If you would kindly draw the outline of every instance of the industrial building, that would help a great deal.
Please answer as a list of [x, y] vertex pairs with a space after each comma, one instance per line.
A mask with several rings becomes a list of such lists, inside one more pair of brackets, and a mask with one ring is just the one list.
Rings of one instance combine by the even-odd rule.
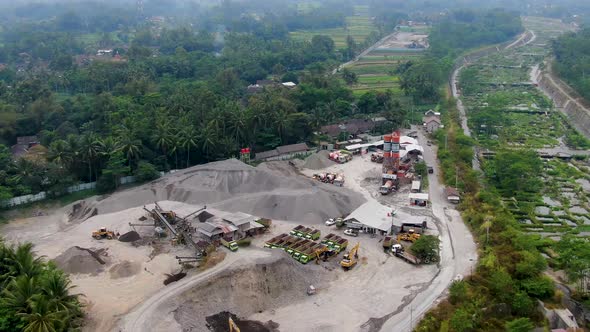
[[264, 226], [257, 222], [260, 218], [245, 213], [239, 212], [232, 213], [220, 211], [212, 209], [208, 209], [201, 212], [194, 218], [199, 221], [196, 226], [197, 233], [202, 237], [211, 241], [223, 238], [230, 240], [237, 240], [245, 237], [251, 233], [263, 228]]
[[346, 227], [357, 229], [364, 232], [364, 233], [385, 235], [391, 232], [393, 226], [394, 218], [392, 209], [378, 203], [377, 201], [372, 200], [362, 205], [345, 218]]
[[298, 143], [295, 144], [280, 146], [273, 150], [260, 152], [257, 152], [255, 156], [255, 160], [260, 161], [288, 160], [298, 156], [304, 157], [312, 153], [306, 143]]

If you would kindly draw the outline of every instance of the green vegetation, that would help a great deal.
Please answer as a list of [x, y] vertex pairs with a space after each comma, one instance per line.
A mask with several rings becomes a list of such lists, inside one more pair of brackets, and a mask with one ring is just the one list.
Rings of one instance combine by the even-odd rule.
[[577, 92], [590, 101], [590, 77], [586, 74], [590, 72], [590, 29], [584, 29], [578, 32], [566, 34], [553, 42], [552, 47], [555, 57], [555, 68], [559, 75], [573, 87]]
[[2, 272], [0, 279], [1, 290], [0, 297], [0, 329], [4, 331], [69, 331], [78, 327], [81, 322], [82, 312], [81, 306], [78, 300], [78, 295], [71, 294], [73, 287], [68, 277], [62, 272], [56, 269], [53, 264], [44, 262], [41, 258], [35, 256], [31, 243], [22, 244], [17, 247], [8, 246], [4, 243], [0, 243], [0, 268]]
[[377, 40], [378, 32], [371, 19], [368, 15], [368, 6], [354, 6], [354, 16], [349, 16], [345, 18], [345, 23], [342, 27], [325, 29], [303, 30], [299, 30], [290, 32], [291, 37], [297, 41], [310, 41], [314, 35], [324, 35], [328, 36], [334, 40], [336, 48], [341, 49], [346, 49], [349, 45], [347, 41], [348, 36], [352, 37], [355, 43], [363, 45], [367, 45]]
[[420, 259], [425, 262], [430, 263], [435, 263], [440, 260], [439, 253], [439, 247], [440, 241], [437, 236], [427, 235], [423, 235], [414, 243], [410, 249], [413, 254]]

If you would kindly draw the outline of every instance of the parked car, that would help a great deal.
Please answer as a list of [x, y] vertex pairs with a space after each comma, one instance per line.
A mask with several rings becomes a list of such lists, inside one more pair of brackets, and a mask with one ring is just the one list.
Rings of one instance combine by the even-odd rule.
[[326, 219], [325, 225], [327, 226], [331, 226], [336, 224], [336, 219], [332, 218], [331, 218], [327, 220]]
[[427, 141], [427, 146], [431, 146], [432, 144], [432, 142], [431, 141]]
[[427, 169], [429, 174], [433, 174], [434, 170], [432, 166], [427, 166]]
[[353, 229], [348, 229], [344, 231], [344, 234], [349, 236], [356, 237], [358, 236], [358, 231]]

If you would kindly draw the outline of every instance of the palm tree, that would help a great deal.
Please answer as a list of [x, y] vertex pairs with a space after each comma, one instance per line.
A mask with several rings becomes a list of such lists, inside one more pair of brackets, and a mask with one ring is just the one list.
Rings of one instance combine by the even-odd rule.
[[76, 287], [72, 285], [70, 280], [64, 275], [64, 273], [58, 270], [49, 270], [41, 279], [41, 291], [43, 295], [49, 302], [49, 306], [52, 311], [63, 311], [74, 315], [79, 313], [78, 301], [78, 297], [81, 294], [70, 294], [70, 291]]
[[98, 136], [94, 133], [89, 133], [82, 136], [80, 142], [80, 154], [85, 162], [88, 164], [89, 170], [89, 182], [93, 181], [92, 180], [92, 175], [93, 165], [95, 162], [99, 152], [99, 140]]
[[72, 162], [72, 155], [69, 144], [64, 140], [57, 140], [52, 142], [49, 149], [48, 154], [48, 158], [49, 160], [58, 164], [64, 167], [69, 168]]
[[190, 161], [190, 150], [196, 147], [198, 142], [197, 133], [195, 129], [192, 125], [184, 127], [179, 136], [180, 145], [187, 153], [187, 168], [189, 167]]
[[42, 257], [35, 258], [33, 251], [33, 243], [25, 243], [19, 245], [14, 251], [14, 255], [8, 259], [7, 259], [6, 263], [10, 264], [10, 269], [13, 269], [13, 274], [19, 276], [23, 275], [32, 278], [38, 276], [42, 271]]
[[42, 297], [40, 297], [31, 303], [31, 313], [17, 313], [17, 315], [23, 318], [28, 323], [24, 328], [23, 332], [53, 332], [62, 331], [66, 321], [67, 321], [67, 312], [61, 311], [52, 311], [48, 300]]
[[29, 313], [31, 310], [31, 302], [34, 296], [39, 293], [39, 288], [36, 282], [35, 278], [30, 278], [24, 275], [13, 279], [12, 280], [3, 291], [2, 298], [2, 306], [17, 313]]
[[121, 150], [122, 147], [120, 142], [114, 137], [113, 136], [109, 136], [103, 140], [98, 143], [100, 143], [99, 148], [100, 146], [99, 154], [108, 157]]
[[245, 137], [244, 130], [247, 124], [247, 115], [246, 111], [242, 108], [236, 108], [230, 115], [231, 126], [234, 139], [239, 144], [245, 141]]
[[215, 127], [213, 126], [208, 125], [201, 134], [201, 139], [202, 149], [205, 154], [205, 156], [209, 159], [212, 151], [216, 146], [218, 142], [218, 135]]
[[124, 133], [120, 138], [121, 146], [121, 150], [126, 157], [130, 166], [133, 168], [135, 163], [136, 159], [140, 157], [142, 153], [142, 144], [140, 140], [132, 136], [128, 133]]
[[[167, 156], [168, 149], [170, 148], [173, 142], [172, 143], [171, 125], [167, 122], [158, 122], [152, 136], [152, 140], [154, 144], [157, 148], [161, 150], [164, 155]], [[167, 157], [166, 159], [166, 165], [167, 163]]]
[[278, 134], [282, 144], [284, 144], [284, 132], [287, 126], [288, 122], [288, 115], [286, 111], [282, 110], [278, 110], [275, 116], [275, 119], [274, 123], [276, 127], [277, 131]]

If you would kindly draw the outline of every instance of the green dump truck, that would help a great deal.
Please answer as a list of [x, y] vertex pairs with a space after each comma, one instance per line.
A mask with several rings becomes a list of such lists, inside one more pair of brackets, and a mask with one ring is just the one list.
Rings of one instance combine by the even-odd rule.
[[223, 238], [221, 238], [221, 244], [233, 252], [238, 250], [238, 246], [236, 242], [236, 241], [231, 240], [227, 240]]

